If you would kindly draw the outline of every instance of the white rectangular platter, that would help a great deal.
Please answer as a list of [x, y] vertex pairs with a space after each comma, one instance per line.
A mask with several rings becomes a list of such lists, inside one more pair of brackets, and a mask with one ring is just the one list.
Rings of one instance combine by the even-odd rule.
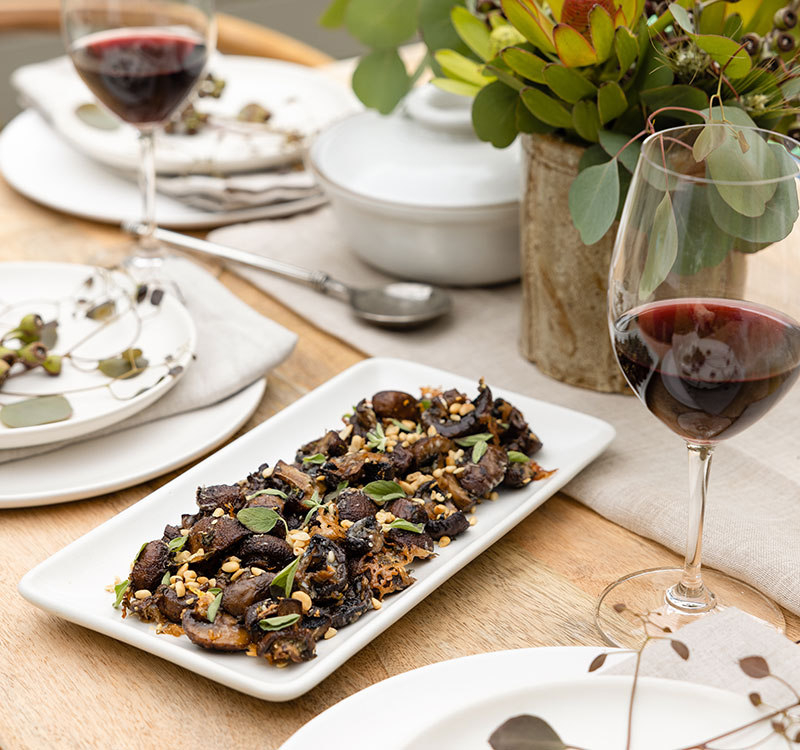
[[126, 578], [132, 560], [143, 542], [161, 537], [164, 526], [197, 509], [194, 502], [196, 486], [236, 482], [266, 461], [272, 466], [280, 458], [291, 459], [300, 445], [341, 424], [341, 416], [361, 399], [381, 390], [394, 389], [417, 394], [421, 385], [457, 388], [474, 397], [477, 386], [475, 381], [421, 364], [389, 358], [373, 358], [360, 363], [337, 376], [139, 502], [77, 540], [31, 570], [19, 583], [20, 593], [33, 604], [66, 619], [142, 649], [230, 687], [256, 697], [274, 701], [291, 700], [307, 692], [538, 507], [608, 447], [615, 434], [612, 426], [594, 417], [494, 387], [493, 395], [505, 398], [520, 409], [544, 445], [535, 458], [546, 469], [558, 468], [553, 476], [518, 490], [500, 490], [500, 500], [477, 507], [478, 523], [428, 561], [418, 561], [412, 570], [417, 580], [409, 589], [386, 598], [381, 609], [367, 613], [332, 639], [318, 643], [316, 659], [284, 669], [271, 668], [263, 659], [203, 650], [191, 644], [187, 638], [156, 634], [154, 626], [130, 617], [123, 620], [105, 588], [115, 577]]

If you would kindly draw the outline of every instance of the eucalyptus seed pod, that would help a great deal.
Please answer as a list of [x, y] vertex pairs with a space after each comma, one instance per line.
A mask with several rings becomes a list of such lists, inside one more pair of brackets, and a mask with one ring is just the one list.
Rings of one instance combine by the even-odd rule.
[[741, 36], [740, 43], [748, 54], [752, 57], [758, 55], [762, 49], [763, 41], [762, 37], [755, 33], [748, 33]]
[[43, 368], [49, 375], [54, 376], [61, 374], [62, 364], [62, 356], [55, 354], [49, 354], [42, 364]]
[[787, 130], [787, 135], [791, 138], [796, 140], [800, 140], [800, 118], [796, 118], [792, 123]]
[[0, 361], [6, 362], [10, 365], [12, 365], [17, 361], [18, 357], [18, 353], [16, 349], [14, 349], [0, 345]]
[[18, 331], [28, 337], [32, 337], [32, 340], [36, 340], [40, 337], [42, 329], [44, 325], [43, 319], [36, 313], [31, 313], [24, 316], [20, 322], [18, 327]]
[[31, 369], [43, 364], [48, 356], [48, 351], [46, 347], [39, 342], [32, 342], [19, 350], [18, 355], [19, 360], [27, 369]]
[[798, 19], [797, 14], [790, 6], [777, 10], [772, 20], [776, 29], [785, 30], [793, 28], [797, 25]]
[[783, 53], [790, 52], [794, 50], [796, 46], [796, 40], [792, 34], [785, 32], [781, 32], [776, 38], [774, 43], [777, 50]]
[[11, 364], [4, 360], [0, 359], [0, 387], [8, 376], [11, 369]]

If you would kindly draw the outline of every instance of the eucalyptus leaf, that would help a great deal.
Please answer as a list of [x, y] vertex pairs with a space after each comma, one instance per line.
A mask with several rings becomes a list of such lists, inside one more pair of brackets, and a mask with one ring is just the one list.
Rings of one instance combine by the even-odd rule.
[[260, 629], [268, 632], [281, 630], [291, 626], [298, 622], [301, 618], [300, 614], [296, 613], [292, 614], [261, 619], [258, 622]]
[[641, 146], [640, 142], [635, 140], [629, 143], [630, 137], [623, 134], [605, 130], [601, 130], [598, 135], [600, 144], [611, 157], [616, 157], [629, 172], [633, 173], [637, 164], [641, 150]]
[[678, 26], [690, 34], [694, 34], [695, 30], [694, 25], [689, 15], [688, 11], [676, 2], [674, 2], [669, 4], [668, 8]]
[[723, 144], [726, 134], [726, 129], [721, 126], [712, 124], [704, 127], [693, 145], [692, 152], [695, 161], [700, 162], [704, 161], [710, 153]]
[[497, 80], [484, 87], [475, 97], [472, 108], [472, 121], [475, 132], [480, 139], [491, 143], [498, 148], [504, 148], [510, 145], [515, 139], [517, 134], [516, 119], [517, 92]]
[[0, 408], [0, 420], [6, 427], [13, 428], [29, 427], [63, 421], [69, 419], [73, 413], [70, 403], [63, 395], [51, 395], [32, 398], [5, 405]]
[[40, 333], [40, 341], [48, 350], [52, 350], [56, 346], [58, 339], [58, 320], [53, 320], [44, 324]]
[[86, 312], [86, 317], [92, 320], [99, 321], [104, 321], [109, 319], [116, 313], [116, 303], [112, 300], [106, 300], [93, 306]]
[[325, 28], [334, 29], [343, 26], [345, 18], [345, 14], [350, 0], [333, 0], [323, 13], [319, 19], [318, 23]]
[[709, 206], [709, 197], [712, 192], [716, 192], [713, 185], [703, 184], [681, 185], [681, 189], [673, 192], [671, 196], [678, 234], [678, 250], [676, 259], [672, 270], [681, 275], [692, 275], [706, 268], [713, 267], [722, 262], [734, 245], [734, 238], [725, 231], [721, 231], [713, 219]]
[[472, 53], [458, 35], [452, 24], [450, 14], [454, 5], [464, 5], [463, 0], [421, 0], [419, 15], [419, 29], [424, 42], [431, 52], [443, 49], [452, 49], [462, 54], [468, 55]]
[[666, 192], [655, 211], [648, 245], [647, 256], [639, 287], [639, 296], [644, 300], [650, 297], [655, 290], [667, 277], [676, 259], [678, 251], [678, 233], [676, 221], [669, 192]]
[[612, 159], [606, 163], [593, 166], [581, 171], [573, 181], [569, 191], [569, 208], [573, 223], [580, 233], [583, 244], [590, 245], [600, 240], [610, 228], [616, 216], [619, 202], [620, 183], [616, 159]]
[[715, 106], [709, 109], [706, 113], [710, 122], [724, 122], [735, 125], [746, 127], [758, 127], [752, 119], [743, 109], [733, 104], [727, 104], [723, 107]]
[[375, 502], [380, 505], [393, 499], [404, 498], [407, 496], [402, 487], [397, 482], [386, 480], [377, 480], [367, 484], [362, 491]]
[[382, 0], [378, 3], [373, 0], [350, 0], [344, 12], [344, 18], [348, 31], [357, 39], [373, 49], [389, 51], [411, 38], [416, 31], [419, 6], [419, 0]]
[[493, 437], [492, 433], [477, 433], [460, 438], [456, 438], [454, 442], [461, 447], [472, 447], [477, 443], [482, 441], [485, 442], [491, 440]]
[[752, 59], [745, 49], [740, 46], [739, 42], [727, 36], [707, 34], [693, 37], [695, 44], [710, 55], [722, 68], [727, 78], [734, 81], [744, 78], [752, 70]]
[[[640, 92], [639, 99], [652, 111], [664, 108], [679, 107], [694, 110], [705, 110], [709, 104], [708, 94], [698, 88], [684, 84], [671, 84], [649, 88]], [[690, 123], [703, 123], [703, 118], [698, 114], [689, 113], [676, 109], [665, 112], [663, 115]]]
[[237, 519], [243, 526], [256, 533], [267, 533], [272, 530], [279, 521], [286, 523], [278, 512], [273, 508], [263, 507], [250, 507], [241, 509], [237, 513]]
[[296, 571], [299, 565], [300, 557], [298, 556], [289, 564], [276, 574], [269, 586], [282, 591], [285, 597], [289, 597], [291, 593]]
[[84, 103], [75, 108], [75, 114], [83, 123], [93, 128], [101, 130], [110, 131], [118, 129], [120, 125], [119, 121], [112, 115], [94, 103]]
[[488, 741], [493, 750], [567, 750], [568, 746], [563, 742], [553, 728], [542, 718], [530, 715], [521, 715], [510, 718], [494, 731], [489, 738]]
[[579, 171], [581, 171], [591, 166], [607, 163], [611, 158], [606, 152], [600, 144], [594, 144], [585, 150], [581, 156], [578, 167]]
[[127, 579], [114, 586], [115, 600], [112, 606], [116, 609], [118, 609], [120, 605], [124, 595], [130, 584]]
[[108, 377], [115, 379], [123, 377], [127, 379], [132, 378], [137, 376], [146, 369], [149, 363], [143, 355], [142, 349], [136, 349], [128, 349], [124, 351], [118, 356], [99, 361], [97, 369]]
[[395, 48], [372, 52], [361, 59], [353, 75], [352, 82], [353, 90], [361, 101], [368, 107], [373, 108], [384, 114], [389, 114], [410, 89], [410, 77], [403, 62]]
[[212, 602], [208, 607], [207, 612], [207, 620], [212, 623], [215, 621], [218, 612], [221, 604], [223, 593], [221, 590], [215, 596]]

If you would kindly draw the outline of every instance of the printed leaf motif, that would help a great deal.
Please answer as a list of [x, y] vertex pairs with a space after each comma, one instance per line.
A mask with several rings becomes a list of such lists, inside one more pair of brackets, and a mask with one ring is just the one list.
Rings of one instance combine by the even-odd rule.
[[50, 395], [23, 400], [3, 406], [0, 410], [0, 421], [8, 428], [18, 428], [35, 426], [67, 420], [72, 416], [73, 410], [68, 400], [63, 395]]
[[517, 135], [516, 118], [517, 92], [500, 82], [496, 81], [483, 88], [474, 99], [472, 110], [472, 120], [474, 129], [480, 140], [489, 141], [497, 148], [505, 148], [513, 142]]
[[612, 225], [616, 215], [619, 201], [620, 184], [616, 158], [606, 163], [590, 167], [580, 172], [571, 185], [569, 193], [569, 207], [573, 222], [580, 233], [582, 241], [587, 245], [593, 244], [601, 239]]
[[119, 356], [99, 361], [97, 369], [109, 378], [120, 378], [125, 377], [126, 379], [135, 377], [147, 368], [148, 364], [148, 360], [142, 356], [142, 349], [128, 349], [122, 352]]
[[493, 750], [567, 750], [567, 746], [555, 731], [546, 721], [539, 717], [528, 715], [519, 715], [508, 720], [493, 732], [488, 741]]
[[676, 222], [669, 193], [666, 192], [655, 212], [650, 237], [644, 271], [640, 281], [639, 292], [641, 299], [648, 299], [655, 290], [667, 277], [676, 259], [678, 250], [678, 235]]
[[677, 653], [679, 657], [685, 661], [689, 659], [690, 655], [689, 649], [685, 643], [681, 641], [677, 640], [670, 640], [670, 644], [673, 650]]
[[602, 653], [595, 657], [588, 668], [588, 672], [593, 672], [602, 667], [605, 662], [607, 658], [607, 653]]
[[760, 656], [751, 656], [739, 660], [739, 665], [743, 672], [751, 678], [760, 679], [768, 677], [770, 674], [769, 666], [766, 660]]

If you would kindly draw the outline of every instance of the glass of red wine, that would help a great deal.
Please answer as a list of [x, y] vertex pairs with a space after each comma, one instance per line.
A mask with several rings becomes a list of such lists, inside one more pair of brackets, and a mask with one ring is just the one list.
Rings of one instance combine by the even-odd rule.
[[683, 568], [660, 568], [633, 573], [606, 587], [596, 608], [596, 622], [605, 640], [612, 645], [635, 646], [643, 639], [643, 619], [672, 630], [733, 605], [783, 630], [785, 619], [777, 606], [749, 585], [720, 573], [701, 569], [704, 515], [711, 457], [718, 442], [738, 434], [766, 414], [798, 379], [800, 360], [800, 224], [798, 217], [799, 144], [790, 138], [753, 127], [741, 110], [726, 108], [722, 120], [670, 129], [651, 135], [643, 144], [621, 217], [609, 278], [609, 328], [618, 363], [632, 389], [653, 415], [685, 440], [688, 448], [690, 481], [687, 550]]
[[155, 174], [154, 141], [155, 131], [169, 119], [184, 103], [203, 74], [216, 37], [213, 0], [62, 0], [62, 28], [69, 54], [78, 73], [100, 102], [117, 117], [138, 129], [141, 154], [139, 176], [142, 199], [142, 223], [137, 244], [128, 264], [131, 270], [143, 276], [154, 275], [161, 262], [161, 252], [152, 235], [155, 228]]

